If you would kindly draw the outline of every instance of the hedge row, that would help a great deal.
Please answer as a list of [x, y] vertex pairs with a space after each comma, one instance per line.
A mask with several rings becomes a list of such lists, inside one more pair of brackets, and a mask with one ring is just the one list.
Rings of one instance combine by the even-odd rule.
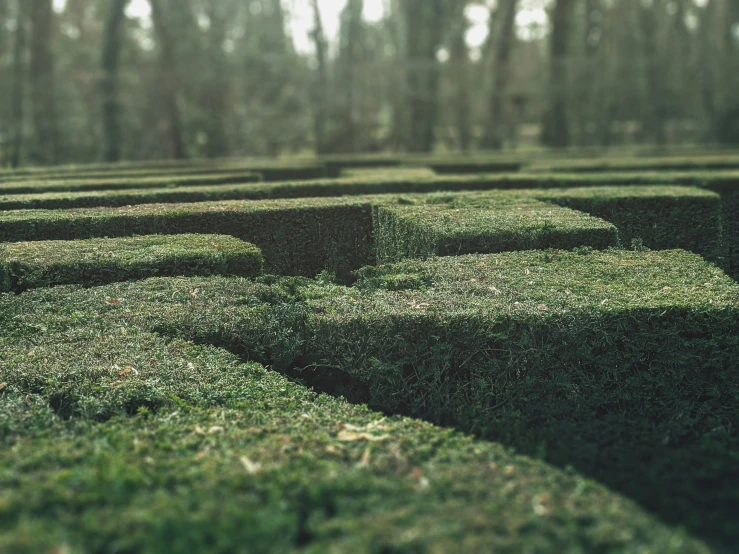
[[86, 239], [100, 237], [120, 237], [136, 235], [175, 235], [185, 233], [211, 233], [229, 235], [254, 244], [263, 251], [266, 271], [286, 275], [315, 275], [323, 270], [329, 270], [343, 277], [373, 260], [371, 206], [367, 199], [301, 199], [295, 200], [193, 204], [149, 205], [115, 209], [49, 210], [25, 210], [0, 214], [0, 242]]
[[627, 157], [623, 158], [609, 157], [586, 159], [547, 160], [530, 164], [526, 170], [550, 172], [555, 171], [587, 173], [593, 173], [619, 171], [682, 171], [739, 169], [739, 156], [735, 155], [711, 155], [697, 156], [693, 155], [681, 156], [651, 157]]
[[256, 182], [261, 181], [261, 175], [250, 172], [236, 172], [234, 173], [194, 175], [155, 177], [88, 179], [72, 179], [45, 181], [27, 181], [0, 183], [0, 198], [10, 195], [35, 195], [39, 198], [44, 198], [43, 193], [67, 193], [92, 191], [151, 189], [180, 186], [219, 185]]
[[355, 287], [347, 288], [320, 281], [267, 278], [252, 286], [215, 278], [200, 285], [180, 284], [178, 289], [199, 288], [196, 296], [173, 293], [174, 283], [152, 282], [147, 302], [151, 307], [137, 314], [140, 296], [134, 286], [118, 290], [123, 315], [159, 333], [222, 346], [244, 358], [267, 363], [312, 386], [390, 413], [410, 414], [468, 431], [562, 466], [568, 465], [639, 501], [668, 521], [683, 524], [714, 541], [736, 545], [739, 533], [732, 515], [739, 509], [738, 468], [739, 384], [739, 286], [698, 256], [681, 251], [651, 252], [536, 252], [440, 258], [363, 270]]
[[146, 321], [176, 320], [187, 311], [189, 323], [208, 323], [214, 303], [226, 301], [244, 319], [261, 317], [270, 287], [236, 279], [163, 279], [84, 290], [65, 287], [0, 298], [0, 315], [15, 324], [0, 326], [0, 491], [0, 550], [17, 553], [64, 551], [75, 552], [376, 552], [489, 551], [512, 553], [520, 551], [709, 553], [707, 545], [667, 525], [632, 502], [584, 478], [509, 452], [500, 445], [479, 441], [414, 420], [383, 415], [310, 390], [253, 363], [243, 364], [223, 350], [149, 334]]
[[255, 277], [261, 274], [263, 261], [260, 249], [230, 236], [185, 234], [172, 236], [144, 236], [128, 238], [25, 242], [0, 244], [0, 292], [20, 292], [28, 289], [75, 283], [90, 286], [157, 276], [188, 276], [216, 274]]
[[[323, 199], [319, 198], [137, 206], [117, 209], [39, 210], [10, 211], [0, 214], [0, 241], [63, 240], [155, 234], [204, 233], [227, 234], [257, 245], [265, 256], [266, 270], [276, 274], [312, 276], [326, 269], [346, 279], [352, 271], [375, 261], [376, 251], [382, 260], [394, 260], [407, 255], [449, 254], [459, 252], [502, 250], [530, 247], [572, 248], [576, 246], [606, 247], [617, 242], [613, 226], [585, 215], [536, 202], [537, 198], [564, 204], [581, 197], [583, 211], [601, 212], [615, 220], [622, 244], [631, 246], [630, 237], [643, 238], [645, 246], [653, 248], [684, 247], [708, 255], [720, 237], [719, 196], [705, 191], [685, 188], [652, 188], [642, 191], [627, 187], [602, 190], [602, 197], [587, 204], [587, 191], [499, 191], [475, 194], [385, 196]], [[430, 223], [409, 239], [395, 213], [409, 213], [426, 213]], [[529, 207], [527, 213], [493, 209], [502, 203]], [[446, 228], [432, 223], [433, 215], [453, 216]], [[464, 210], [476, 219], [465, 219], [459, 210]], [[684, 222], [694, 220], [700, 224], [686, 226]], [[424, 249], [413, 254], [409, 240], [415, 243], [412, 249]]]
[[[96, 190], [62, 193], [16, 194], [16, 190], [8, 192], [13, 196], [0, 196], [0, 209], [65, 209], [79, 207], [117, 206], [159, 202], [194, 202], [216, 200], [327, 197], [347, 195], [421, 193], [510, 189], [534, 189], [591, 186], [642, 185], [669, 185], [692, 186], [709, 189], [724, 195], [739, 189], [739, 172], [705, 172], [643, 175], [611, 174], [595, 176], [555, 174], [467, 175], [436, 177], [421, 169], [399, 169], [393, 170], [352, 171], [349, 178], [258, 184], [228, 184], [205, 186], [153, 187], [143, 190]], [[201, 178], [219, 178], [212, 174]], [[26, 187], [16, 183], [11, 186]], [[59, 186], [67, 186], [60, 182]]]
[[134, 165], [120, 167], [116, 166], [72, 166], [68, 168], [32, 168], [25, 170], [0, 172], [0, 182], [77, 180], [85, 179], [136, 178], [227, 174], [237, 172], [249, 172], [259, 174], [265, 181], [299, 180], [339, 177], [340, 169], [309, 161], [303, 163], [259, 162], [233, 162], [179, 165], [156, 167], [142, 167]]
[[576, 211], [539, 202], [519, 200], [498, 194], [490, 196], [489, 204], [481, 206], [457, 206], [454, 202], [410, 205], [399, 204], [377, 205], [373, 211], [374, 236], [377, 262], [382, 263], [410, 258], [423, 258], [464, 254], [552, 248], [567, 249], [584, 246], [600, 249], [618, 245], [618, 231], [612, 224]]
[[[403, 257], [480, 251], [484, 252], [528, 248], [572, 248], [580, 245], [601, 248], [617, 243], [614, 226], [590, 216], [537, 202], [537, 198], [575, 207], [614, 221], [622, 244], [630, 248], [632, 238], [642, 238], [646, 247], [658, 249], [681, 247], [718, 259], [715, 246], [721, 236], [720, 197], [700, 189], [615, 187], [596, 191], [590, 199], [588, 190], [524, 191], [498, 191], [483, 193], [332, 198], [295, 199], [139, 206], [115, 209], [83, 209], [66, 211], [24, 210], [0, 213], [0, 241], [62, 240], [154, 234], [205, 233], [227, 234], [257, 245], [264, 253], [267, 271], [279, 274], [313, 276], [325, 268], [346, 279], [352, 271], [377, 260], [396, 260]], [[409, 236], [407, 227], [414, 220], [428, 220]], [[513, 202], [517, 210], [500, 209]], [[686, 226], [685, 221], [698, 222]]]

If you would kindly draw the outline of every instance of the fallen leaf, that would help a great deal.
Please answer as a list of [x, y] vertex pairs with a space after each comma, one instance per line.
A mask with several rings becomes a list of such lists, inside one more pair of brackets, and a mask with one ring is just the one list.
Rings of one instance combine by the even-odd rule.
[[241, 463], [247, 472], [251, 475], [258, 473], [261, 469], [261, 463], [251, 461], [247, 456], [243, 456], [239, 459]]
[[106, 298], [106, 302], [110, 305], [117, 305], [121, 303], [121, 299], [111, 298]]
[[501, 291], [494, 286], [490, 286], [489, 289], [492, 292], [496, 295], [500, 295], [501, 293]]
[[119, 377], [122, 377], [130, 374], [137, 375], [139, 374], [138, 370], [132, 367], [127, 367], [119, 373]]
[[353, 431], [344, 429], [340, 431], [337, 436], [338, 440], [345, 442], [356, 442], [360, 441], [377, 442], [383, 441], [389, 439], [390, 435], [374, 435], [370, 433]]
[[208, 434], [212, 434], [219, 433], [224, 431], [224, 428], [220, 426], [213, 426], [209, 428], [208, 433]]
[[367, 446], [358, 464], [358, 467], [363, 468], [368, 467], [371, 459], [371, 447]]
[[3, 389], [7, 388], [7, 383], [0, 383], [0, 391], [5, 390]]

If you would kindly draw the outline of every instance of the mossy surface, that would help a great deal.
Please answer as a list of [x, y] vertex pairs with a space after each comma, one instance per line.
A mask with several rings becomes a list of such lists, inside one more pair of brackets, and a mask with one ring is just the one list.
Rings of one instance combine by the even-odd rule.
[[0, 214], [0, 240], [10, 242], [37, 240], [65, 240], [140, 235], [194, 233], [210, 233], [227, 234], [254, 244], [262, 250], [265, 262], [265, 271], [279, 274], [312, 276], [326, 269], [343, 277], [373, 260], [371, 210], [369, 201], [361, 199], [319, 199], [311, 199], [191, 204], [164, 204], [133, 206], [116, 209], [42, 210], [20, 210]]
[[[409, 552], [447, 550], [513, 552], [631, 552], [710, 552], [709, 547], [668, 526], [624, 498], [584, 478], [511, 453], [493, 443], [476, 440], [414, 420], [380, 414], [325, 395], [320, 395], [254, 363], [243, 364], [226, 351], [151, 334], [152, 329], [182, 334], [220, 324], [223, 335], [248, 326], [268, 337], [263, 314], [284, 312], [284, 303], [299, 290], [314, 295], [338, 293], [335, 286], [302, 280], [300, 286], [214, 277], [151, 280], [84, 290], [67, 287], [1, 296], [0, 401], [0, 550], [34, 552], [63, 548], [69, 551], [210, 552], [297, 551], [312, 552]], [[219, 309], [233, 317], [214, 319]]]
[[378, 262], [398, 261], [407, 258], [425, 258], [436, 255], [446, 256], [473, 253], [482, 253], [551, 248], [570, 249], [580, 246], [588, 246], [599, 249], [618, 245], [618, 232], [615, 226], [600, 219], [575, 211], [545, 203], [495, 196], [487, 206], [458, 206], [453, 202], [416, 205], [378, 205], [374, 212], [374, 222], [377, 258]]
[[[36, 195], [50, 193], [66, 193], [92, 191], [127, 190], [145, 189], [184, 186], [200, 186], [255, 182], [262, 180], [260, 175], [250, 172], [232, 172], [234, 173], [194, 175], [178, 175], [159, 177], [134, 177], [130, 178], [109, 176], [105, 178], [46, 180], [35, 180], [15, 182], [0, 182], [0, 201], [12, 202], [12, 198], [6, 198], [12, 195]], [[41, 199], [45, 196], [33, 196]]]
[[9, 243], [0, 244], [0, 290], [19, 292], [27, 289], [67, 284], [98, 285], [113, 282], [147, 278], [152, 276], [205, 275], [216, 274], [255, 277], [261, 274], [263, 261], [260, 249], [230, 236], [185, 234], [172, 236], [164, 235], [123, 238]]

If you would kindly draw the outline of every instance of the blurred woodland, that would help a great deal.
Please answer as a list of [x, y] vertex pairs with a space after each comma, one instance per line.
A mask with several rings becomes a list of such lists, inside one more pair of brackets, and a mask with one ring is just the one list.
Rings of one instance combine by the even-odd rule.
[[[131, 13], [131, 0], [0, 0], [0, 166], [132, 159], [394, 152], [505, 150], [539, 147], [608, 147], [627, 144], [673, 145], [739, 143], [739, 0], [333, 0], [333, 10], [322, 0], [146, 0], [146, 14]], [[305, 27], [308, 44], [295, 45], [296, 16], [310, 13]], [[382, 3], [382, 17], [372, 20], [364, 17], [368, 3]], [[473, 28], [485, 40], [471, 41]]]

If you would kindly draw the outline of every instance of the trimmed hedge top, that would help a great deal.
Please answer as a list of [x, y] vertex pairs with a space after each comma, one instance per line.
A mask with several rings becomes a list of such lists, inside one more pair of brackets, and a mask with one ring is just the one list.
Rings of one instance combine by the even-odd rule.
[[[60, 545], [80, 551], [225, 552], [260, 551], [369, 552], [384, 548], [396, 552], [446, 550], [520, 552], [522, 545], [541, 551], [612, 552], [641, 549], [658, 552], [708, 553], [706, 545], [671, 528], [627, 500], [582, 477], [509, 452], [499, 445], [478, 441], [418, 421], [382, 415], [312, 391], [255, 364], [244, 364], [220, 349], [152, 336], [147, 327], [178, 329], [181, 315], [189, 325], [220, 325], [238, 334], [239, 321], [262, 317], [271, 287], [238, 279], [159, 279], [86, 290], [63, 288], [0, 297], [0, 316], [15, 324], [0, 326], [0, 487], [4, 492], [0, 510], [0, 551], [44, 551]], [[213, 320], [207, 309], [226, 302], [232, 305], [231, 318]]]
[[230, 236], [185, 234], [181, 235], [143, 236], [126, 238], [8, 243], [0, 244], [0, 292], [22, 291], [27, 289], [74, 283], [89, 286], [156, 276], [199, 275], [215, 274], [254, 277], [261, 273], [263, 262], [260, 249]]
[[214, 175], [209, 174], [199, 175], [178, 175], [159, 177], [142, 177], [138, 178], [112, 177], [97, 179], [83, 179], [47, 180], [12, 182], [0, 182], [0, 194], [3, 198], [8, 195], [30, 195], [40, 198], [44, 198], [43, 193], [65, 193], [91, 191], [146, 189], [182, 186], [197, 186], [257, 182], [262, 180], [260, 175], [250, 172], [234, 172]]
[[582, 245], [600, 249], [618, 245], [618, 233], [616, 227], [600, 219], [575, 211], [543, 203], [502, 198], [497, 195], [490, 199], [490, 205], [482, 207], [459, 207], [451, 203], [438, 203], [419, 205], [378, 206], [375, 211], [375, 236], [378, 262], [395, 261], [407, 258], [423, 258], [435, 255], [449, 256], [470, 253], [484, 253], [520, 250], [554, 248], [571, 249]]

